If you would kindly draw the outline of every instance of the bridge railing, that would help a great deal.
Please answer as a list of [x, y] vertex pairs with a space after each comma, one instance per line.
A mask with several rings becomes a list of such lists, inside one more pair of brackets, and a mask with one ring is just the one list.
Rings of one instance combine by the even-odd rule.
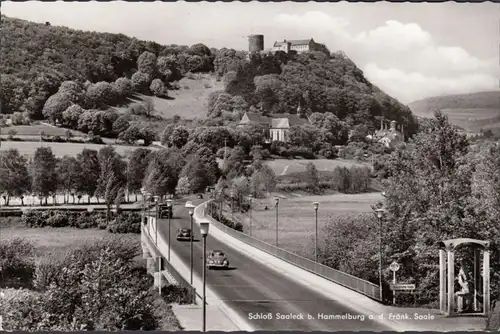
[[272, 255], [285, 261], [345, 287], [360, 293], [376, 300], [381, 301], [382, 297], [380, 293], [380, 287], [373, 283], [332, 268], [303, 257], [280, 248], [233, 229], [219, 222], [212, 217], [210, 213], [216, 210], [213, 200], [210, 200], [204, 204], [203, 210], [205, 210], [206, 216], [214, 226], [231, 236], [256, 248]]
[[171, 275], [181, 288], [186, 289], [188, 296], [189, 301], [190, 299], [191, 304], [196, 304], [197, 293], [196, 292], [196, 288], [189, 283], [175, 268], [163, 255], [155, 243], [150, 235], [148, 226], [146, 224], [142, 224], [142, 239], [146, 244], [149, 250], [154, 254], [151, 255], [157, 259], [161, 257], [162, 265], [162, 269], [166, 270]]

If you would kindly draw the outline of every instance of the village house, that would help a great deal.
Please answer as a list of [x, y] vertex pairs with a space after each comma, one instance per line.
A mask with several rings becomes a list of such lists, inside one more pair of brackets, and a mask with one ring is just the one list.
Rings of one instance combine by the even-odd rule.
[[399, 143], [404, 142], [404, 129], [403, 125], [400, 126], [401, 132], [397, 130], [397, 122], [393, 120], [390, 122], [390, 126], [388, 129], [383, 119], [382, 118], [381, 123], [380, 131], [379, 129], [374, 135], [367, 135], [367, 139], [376, 141], [380, 143], [389, 148], [392, 148]]
[[243, 127], [247, 125], [256, 124], [262, 125], [265, 127], [264, 134], [266, 140], [270, 142], [278, 141], [289, 142], [289, 131], [292, 126], [307, 124], [310, 122], [305, 115], [299, 114], [274, 114], [267, 116], [257, 113], [246, 112], [243, 116], [238, 125], [238, 127]]

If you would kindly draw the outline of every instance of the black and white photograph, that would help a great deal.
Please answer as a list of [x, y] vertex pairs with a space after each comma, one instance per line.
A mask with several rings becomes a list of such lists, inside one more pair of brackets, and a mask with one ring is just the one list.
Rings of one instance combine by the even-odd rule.
[[178, 331], [305, 331], [397, 331], [500, 331], [500, 3], [328, 2], [96, 2], [1, 2], [0, 35], [0, 331]]

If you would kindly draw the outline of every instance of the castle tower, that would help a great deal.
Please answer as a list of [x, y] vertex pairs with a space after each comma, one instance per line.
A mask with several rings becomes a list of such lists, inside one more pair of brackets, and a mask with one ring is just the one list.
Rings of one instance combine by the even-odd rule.
[[264, 35], [250, 35], [249, 37], [248, 35], [249, 47], [249, 53], [259, 53], [264, 50]]

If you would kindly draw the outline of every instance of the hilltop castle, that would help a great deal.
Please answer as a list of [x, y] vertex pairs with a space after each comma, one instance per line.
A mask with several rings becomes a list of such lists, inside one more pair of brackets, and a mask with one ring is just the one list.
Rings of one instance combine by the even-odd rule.
[[300, 40], [286, 40], [286, 39], [281, 42], [275, 41], [271, 49], [264, 49], [264, 35], [248, 35], [249, 43], [249, 54], [256, 53], [267, 53], [269, 52], [274, 53], [278, 51], [283, 51], [287, 53], [291, 51], [295, 51], [299, 53], [315, 51], [321, 51], [330, 54], [329, 50], [324, 44], [316, 43], [313, 38]]

